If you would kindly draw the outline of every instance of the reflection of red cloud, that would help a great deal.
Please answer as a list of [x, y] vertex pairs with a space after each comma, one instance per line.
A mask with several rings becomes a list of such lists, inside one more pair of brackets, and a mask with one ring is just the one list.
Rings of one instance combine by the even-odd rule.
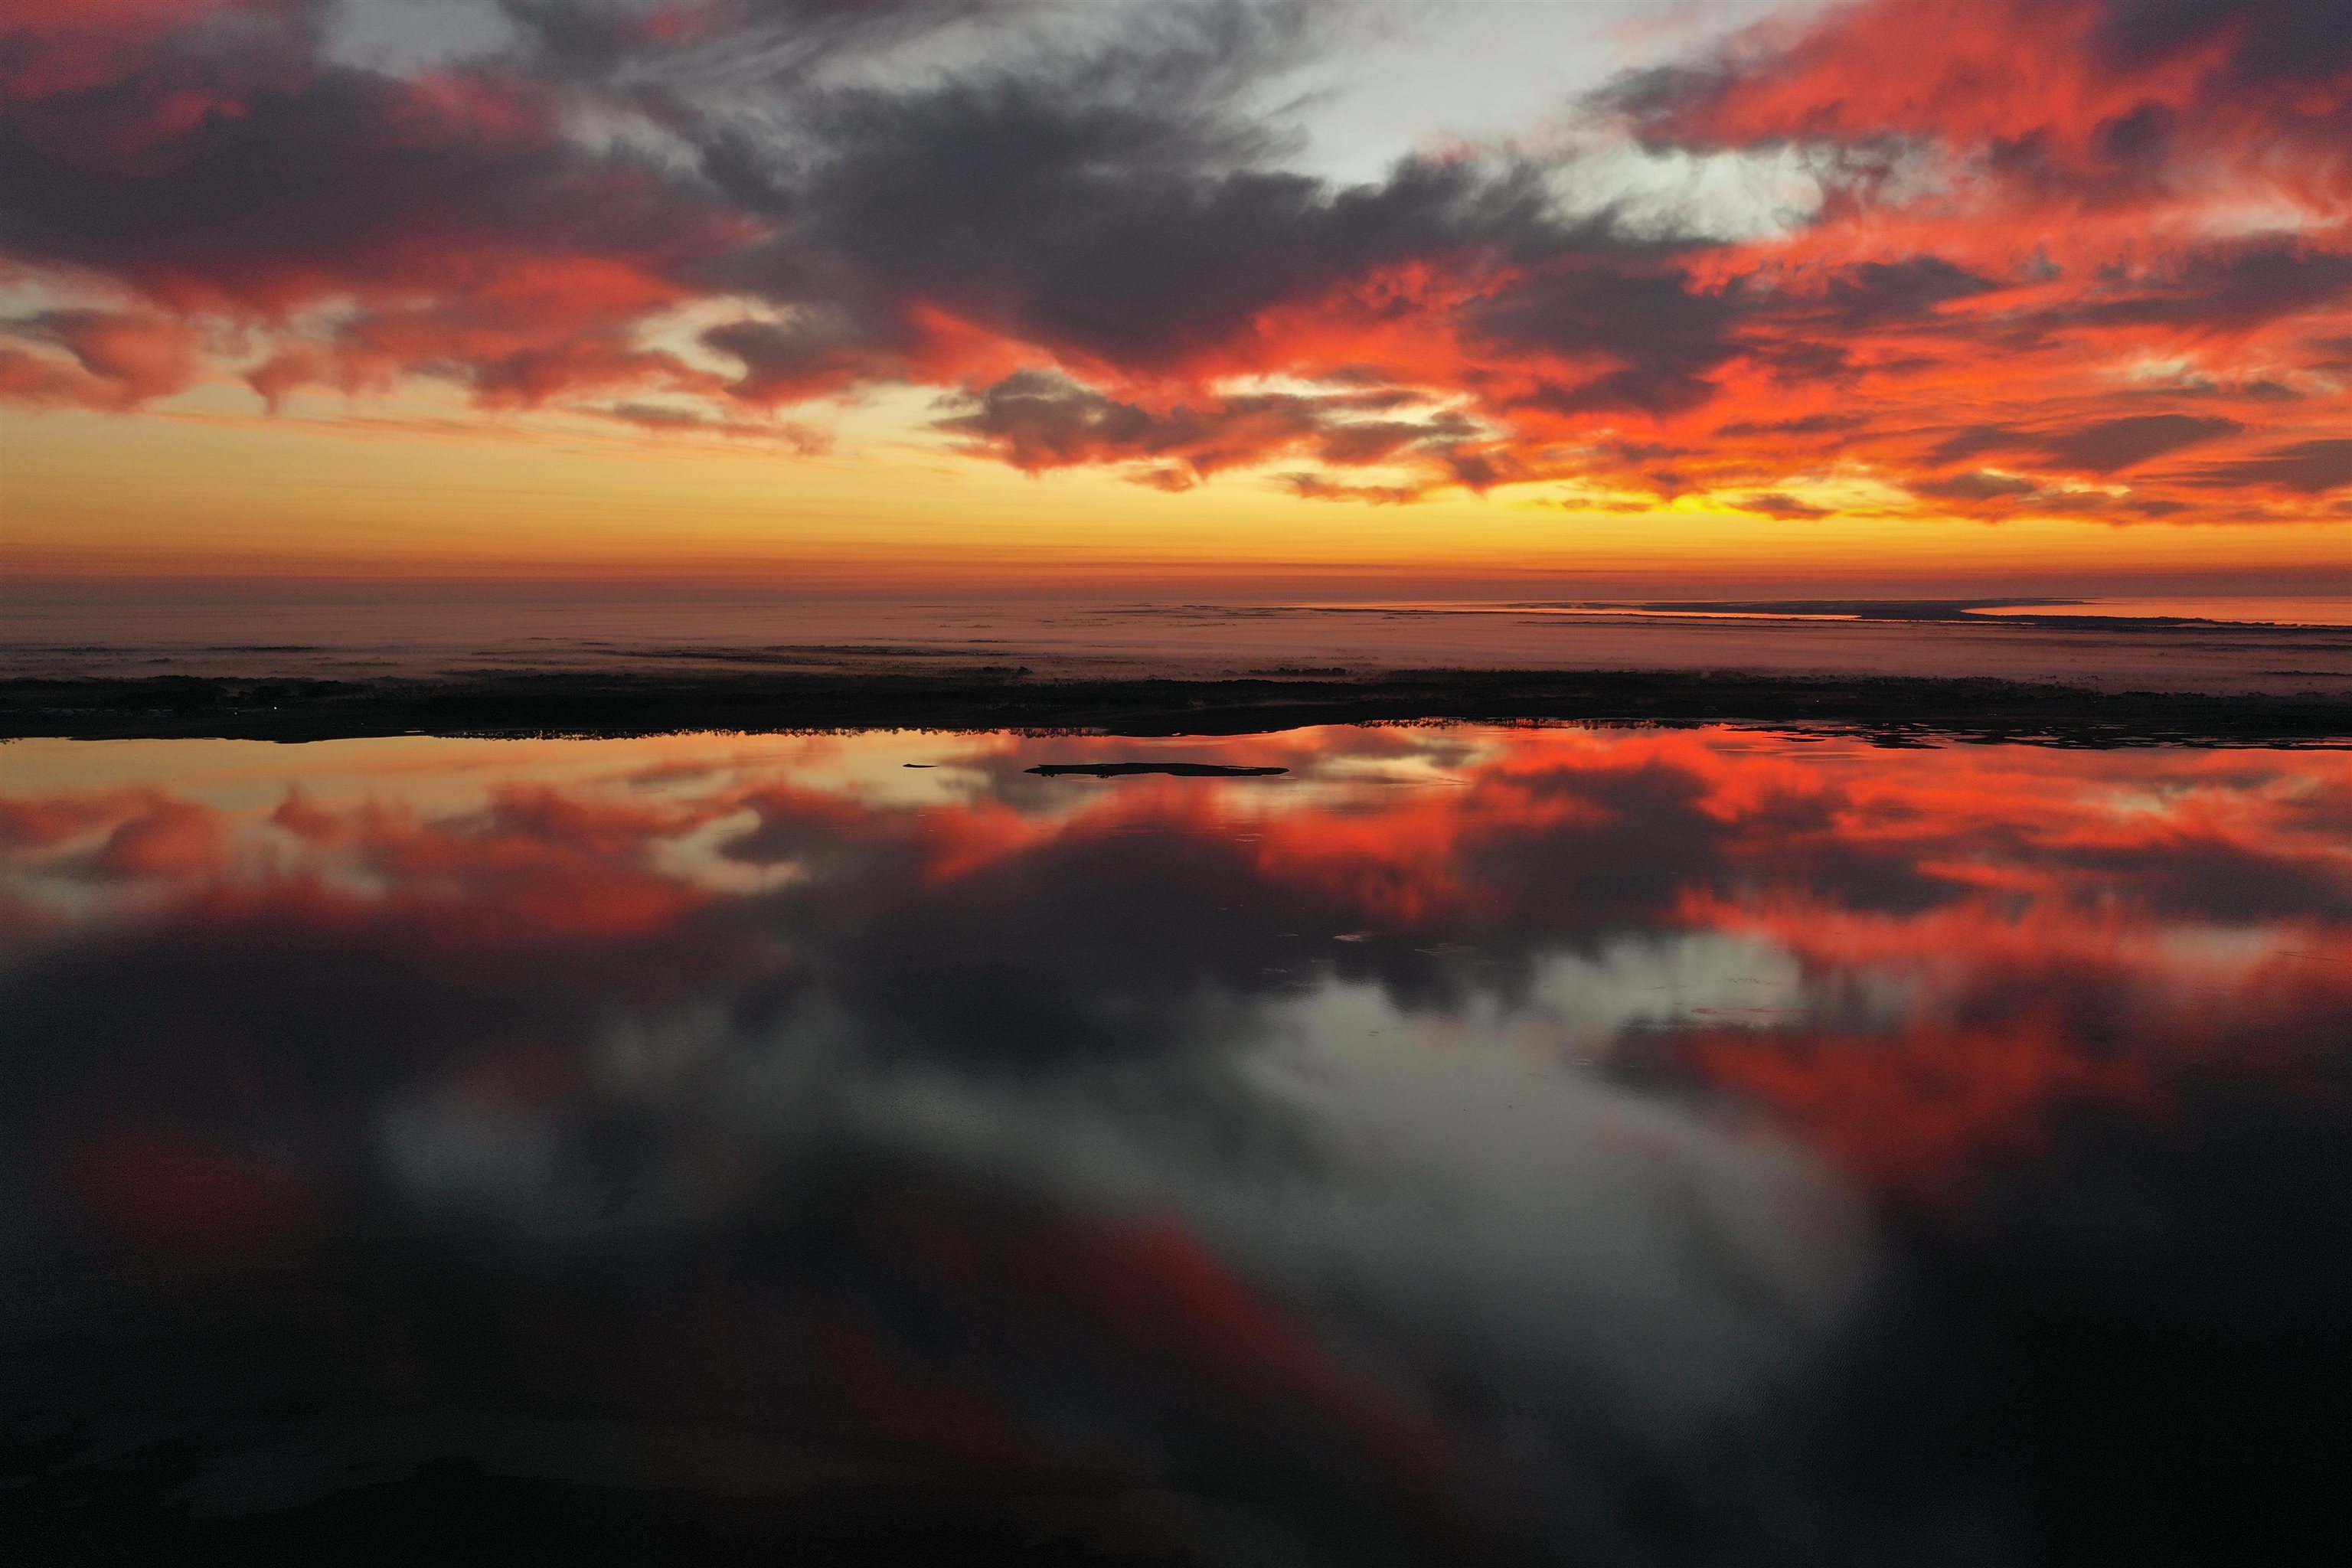
[[86, 1222], [115, 1244], [152, 1263], [226, 1268], [260, 1261], [307, 1236], [316, 1218], [315, 1195], [303, 1172], [289, 1162], [260, 1154], [190, 1128], [133, 1119], [130, 1123], [58, 1137], [49, 1149], [52, 1174]]
[[1441, 1502], [1451, 1491], [1455, 1460], [1440, 1428], [1420, 1417], [1360, 1374], [1345, 1370], [1181, 1225], [1166, 1220], [1098, 1233], [1071, 1247], [1064, 1258], [1065, 1278], [1108, 1335], [1138, 1357], [1171, 1359], [1187, 1373], [1202, 1378], [1229, 1400], [1292, 1403], [1351, 1436], [1396, 1484], [1424, 1507]]
[[[664, 932], [709, 898], [688, 881], [648, 864], [652, 848], [670, 834], [689, 830], [704, 817], [540, 789], [498, 792], [486, 811], [455, 818], [426, 820], [373, 804], [336, 813], [292, 793], [265, 819], [323, 863], [310, 866], [273, 854], [256, 854], [248, 876], [236, 876], [238, 817], [208, 805], [145, 791], [0, 803], [0, 847], [40, 853], [94, 831], [106, 835], [93, 852], [60, 866], [65, 872], [152, 880], [171, 895], [182, 911], [204, 910], [207, 921], [238, 923], [286, 916], [324, 930], [407, 925], [432, 945], [493, 950], [619, 940]], [[318, 873], [345, 856], [383, 880], [381, 893], [364, 893]]]
[[644, 855], [665, 832], [692, 825], [677, 814], [534, 790], [504, 792], [477, 818], [423, 824], [386, 814], [370, 814], [355, 846], [368, 866], [393, 879], [401, 894], [394, 906], [420, 901], [443, 910], [443, 940], [504, 945], [612, 940], [664, 931], [705, 899], [680, 879], [647, 868]]
[[95, 864], [105, 874], [121, 877], [194, 878], [215, 873], [226, 866], [228, 836], [217, 814], [209, 808], [188, 802], [159, 798], [115, 827], [97, 854]]
[[1692, 1058], [1713, 1084], [1762, 1102], [1794, 1124], [1807, 1141], [1876, 1184], [1933, 1187], [1994, 1150], [2034, 1146], [2046, 1130], [2050, 1110], [2072, 1099], [2146, 1103], [2153, 1093], [2151, 1064], [2126, 1055], [2104, 1059], [2046, 1021], [2025, 1021], [1986, 1030], [1927, 1028], [1886, 1037], [1787, 1039], [1750, 1034], [1717, 1034], [1692, 1046]]
[[[1929, 754], [1809, 746], [1802, 754], [1691, 731], [1489, 731], [1434, 751], [1406, 732], [1325, 731], [1206, 744], [1197, 753], [1294, 769], [1283, 787], [1142, 780], [1043, 789], [1017, 773], [1057, 752], [1011, 743], [988, 761], [1009, 783], [964, 800], [884, 806], [784, 771], [651, 795], [599, 784], [494, 788], [479, 806], [428, 818], [393, 803], [334, 806], [289, 795], [274, 812], [231, 812], [141, 789], [0, 802], [0, 839], [12, 850], [11, 939], [59, 952], [96, 885], [105, 899], [93, 919], [180, 935], [179, 976], [242, 950], [309, 953], [353, 984], [362, 973], [424, 966], [471, 1011], [514, 989], [594, 976], [640, 1000], [701, 995], [719, 975], [775, 972], [788, 961], [724, 914], [746, 869], [795, 866], [794, 878], [752, 878], [788, 929], [820, 907], [837, 924], [809, 940], [854, 963], [862, 921], [959, 931], [996, 908], [1054, 931], [1066, 873], [1098, 897], [1129, 846], [1154, 866], [1197, 862], [1206, 894], [1257, 938], [1304, 937], [1280, 952], [1295, 982], [1301, 954], [1356, 977], [1391, 975], [1372, 947], [1324, 948], [1320, 937], [1358, 929], [1411, 941], [1433, 984], [1463, 947], [1521, 958], [1612, 935], [1718, 931], [1787, 956], [1820, 994], [1886, 1009], [1887, 1044], [1742, 1037], [1706, 1059], [1725, 1083], [1860, 1130], [1835, 1133], [1874, 1171], [1895, 1158], [1864, 1109], [1879, 1100], [1904, 1111], [1927, 1165], [2036, 1095], [2109, 1092], [2135, 1081], [2094, 1064], [2053, 1059], [2063, 1022], [2015, 1021], [2021, 997], [2097, 1011], [2151, 1051], [2235, 1056], [2352, 1005], [2352, 856], [2344, 847], [2352, 756], [2310, 752], [2096, 753], [1957, 747]], [[1199, 1324], [1218, 1321], [1223, 1359], [1202, 1375], [1280, 1384], [1304, 1404], [1338, 1408], [1339, 1384], [1301, 1364], [1286, 1371], [1243, 1296], [1223, 1296], [1187, 1270], [1181, 1237], [1088, 1242], [1067, 1285], [1123, 1334], [1172, 1336], [1163, 1353], [1212, 1355]], [[508, 1038], [474, 1068], [442, 1063], [469, 1084], [564, 1093], [580, 1066], [555, 1035]], [[1118, 1278], [1152, 1278], [1183, 1321], [1157, 1321], [1113, 1288]], [[1244, 988], [1263, 960], [1209, 949], [1186, 961]], [[1958, 1094], [1973, 1055], [1983, 1055], [1982, 1106]], [[1417, 789], [1373, 780], [1442, 772], [1445, 784]]]
[[1260, 1420], [1302, 1419], [1343, 1436], [1418, 1509], [1444, 1510], [1467, 1477], [1445, 1431], [1363, 1374], [1346, 1367], [1182, 1226], [1171, 1218], [1084, 1226], [989, 1226], [928, 1208], [903, 1205], [892, 1214], [892, 1231], [934, 1276], [964, 1295], [1005, 1305], [1036, 1336], [1057, 1340], [1074, 1337], [1111, 1349], [1130, 1373], [1176, 1395], [1202, 1392]]
[[905, 1363], [874, 1330], [836, 1312], [810, 1313], [804, 1328], [818, 1371], [864, 1442], [944, 1466], [971, 1476], [1045, 1475], [1062, 1467], [1024, 1433], [1001, 1404], [979, 1386], [962, 1380], [918, 1371]]
[[126, 795], [69, 794], [35, 799], [0, 799], [0, 849], [19, 851], [49, 849], [98, 825], [117, 822], [126, 814]]

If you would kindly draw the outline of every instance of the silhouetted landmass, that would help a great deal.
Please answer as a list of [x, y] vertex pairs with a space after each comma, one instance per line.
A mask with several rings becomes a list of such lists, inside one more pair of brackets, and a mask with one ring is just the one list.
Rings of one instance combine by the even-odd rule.
[[632, 1489], [493, 1474], [463, 1460], [436, 1460], [402, 1480], [353, 1488], [288, 1508], [249, 1514], [205, 1515], [152, 1484], [139, 1464], [92, 1467], [16, 1494], [16, 1543], [33, 1552], [21, 1563], [110, 1564], [202, 1562], [264, 1564], [771, 1563], [784, 1561], [812, 1568], [868, 1568], [887, 1563], [947, 1568], [1147, 1568], [1171, 1560], [1102, 1548], [1075, 1531], [1046, 1531], [979, 1490], [942, 1486], [831, 1484], [797, 1496], [728, 1498], [670, 1489]]
[[1355, 679], [1034, 679], [1016, 670], [935, 668], [919, 672], [703, 674], [460, 672], [439, 678], [360, 681], [188, 678], [0, 679], [0, 737], [244, 737], [287, 742], [390, 734], [625, 736], [696, 731], [763, 731], [886, 728], [1068, 730], [1137, 736], [1262, 732], [1312, 724], [1434, 720], [1832, 725], [1895, 744], [1951, 738], [2070, 744], [2323, 742], [2352, 738], [2352, 702], [2340, 696], [2121, 692], [1990, 679], [1854, 678], [1674, 671], [1392, 671]]
[[1531, 606], [1692, 615], [1817, 616], [1897, 621], [1964, 621], [1986, 619], [1980, 612], [2006, 610], [2000, 620], [2026, 619], [2063, 628], [2081, 626], [2086, 619], [2111, 626], [2119, 619], [2129, 625], [2171, 626], [2209, 623], [2179, 616], [2092, 617], [2033, 615], [2032, 609], [2081, 605], [2083, 600], [2044, 597], [1929, 600], [1838, 599], [1583, 601], [1532, 601]]
[[1102, 779], [1145, 774], [1162, 774], [1181, 777], [1245, 777], [1280, 775], [1288, 772], [1287, 768], [1277, 766], [1249, 766], [1179, 763], [1124, 762], [1062, 764], [1043, 764], [1025, 770], [1031, 773], [1051, 777], [1080, 775]]

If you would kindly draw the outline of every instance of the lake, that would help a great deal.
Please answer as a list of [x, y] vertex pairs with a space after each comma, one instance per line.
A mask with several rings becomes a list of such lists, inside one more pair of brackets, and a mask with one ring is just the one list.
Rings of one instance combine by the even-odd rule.
[[586, 741], [13, 742], [0, 747], [0, 1292], [6, 1486], [38, 1561], [209, 1550], [244, 1562], [547, 1560], [1267, 1564], [1913, 1564], [2325, 1560], [2338, 1531], [2339, 1429], [2352, 1384], [2352, 751], [1885, 745], [1806, 731], [1412, 725], [1192, 740], [903, 732]]

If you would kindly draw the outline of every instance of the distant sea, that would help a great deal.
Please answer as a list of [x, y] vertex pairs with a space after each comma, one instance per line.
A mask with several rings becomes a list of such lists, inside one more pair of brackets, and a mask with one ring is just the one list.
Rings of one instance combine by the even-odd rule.
[[1008, 668], [1040, 676], [1335, 676], [1399, 668], [1651, 668], [2062, 679], [2106, 688], [2352, 692], [2352, 595], [1971, 600], [1455, 600], [1314, 603], [665, 597], [429, 595], [411, 593], [311, 601], [12, 602], [0, 610], [0, 677], [166, 675], [364, 679], [488, 670]]

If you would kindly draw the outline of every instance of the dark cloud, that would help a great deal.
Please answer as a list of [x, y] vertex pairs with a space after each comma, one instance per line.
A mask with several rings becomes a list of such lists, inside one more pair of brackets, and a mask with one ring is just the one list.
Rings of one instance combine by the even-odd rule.
[[1867, 416], [1854, 414], [1832, 414], [1824, 413], [1789, 419], [1766, 421], [1736, 420], [1718, 426], [1717, 435], [1738, 437], [1779, 435], [1838, 435], [1862, 427], [1868, 423]]
[[[1307, 303], [1376, 268], [1413, 258], [1457, 258], [1544, 241], [1543, 203], [1533, 180], [1463, 164], [1408, 163], [1382, 184], [1334, 189], [1315, 179], [1257, 165], [1266, 133], [1228, 100], [1250, 77], [1251, 50], [1276, 47], [1255, 22], [1138, 58], [1124, 53], [911, 93], [868, 92], [824, 100], [808, 117], [814, 163], [803, 176], [774, 186], [794, 219], [782, 237], [731, 268], [742, 287], [796, 301], [814, 279], [881, 320], [922, 301], [1002, 336], [1048, 349], [1068, 360], [1143, 371], [1167, 369], [1230, 343], [1261, 313], [1278, 305]], [[735, 163], [761, 154], [731, 142], [721, 150]], [[780, 168], [788, 146], [765, 153]]]
[[1744, 498], [1738, 503], [1742, 509], [1785, 520], [1814, 519], [1833, 515], [1830, 510], [1804, 502], [1794, 497], [1782, 492], [1767, 492]]
[[1276, 480], [1301, 499], [1337, 501], [1355, 501], [1379, 505], [1403, 505], [1423, 499], [1427, 490], [1412, 486], [1350, 484], [1311, 473], [1276, 474]]
[[2153, 268], [2117, 268], [2095, 281], [2081, 300], [2053, 306], [2026, 320], [2038, 330], [2083, 326], [2245, 330], [2313, 312], [2352, 297], [2352, 255], [2293, 241], [2264, 240], [2186, 251]]
[[1465, 327], [1472, 342], [1505, 354], [1534, 353], [1574, 364], [1599, 362], [1601, 373], [1578, 383], [1547, 382], [1518, 400], [1519, 405], [1563, 415], [1615, 408], [1669, 414], [1697, 406], [1713, 397], [1716, 388], [1706, 377], [1741, 352], [1733, 331], [1742, 315], [1739, 300], [1728, 293], [1704, 289], [1669, 262], [1597, 257], [1590, 262], [1549, 267], [1482, 301], [1466, 313]]
[[1288, 449], [1319, 429], [1319, 408], [1311, 399], [1280, 396], [1234, 398], [1201, 410], [1181, 405], [1161, 414], [1113, 399], [1057, 374], [1024, 371], [966, 399], [970, 408], [940, 420], [937, 426], [998, 454], [1014, 467], [1030, 471], [1091, 462], [1176, 458], [1197, 477]]
[[2278, 89], [2299, 84], [2328, 82], [2352, 71], [2352, 6], [2344, 0], [2107, 0], [2100, 8], [2096, 40], [2109, 60], [2127, 70], [2200, 55], [2221, 55], [2221, 75], [2231, 89]]
[[[2034, 431], [1991, 426], [1970, 426], [1952, 432], [1927, 450], [1927, 460], [1940, 464], [1990, 453], [2017, 453], [2029, 467], [2047, 466], [2069, 472], [2105, 475], [2131, 469], [2174, 452], [2242, 434], [2247, 426], [2228, 416], [2167, 414], [2119, 416], [2062, 432]], [[2105, 504], [2105, 498], [2064, 495], [2045, 489], [2042, 480], [2019, 475], [1981, 471], [1907, 481], [1914, 493], [1941, 500], [1986, 502], [2032, 498], [2073, 510], [2095, 510]], [[2184, 504], [2155, 497], [2135, 497], [2129, 507], [2140, 516], [2164, 516], [2184, 509]]]
[[[633, 340], [652, 312], [711, 289], [766, 296], [782, 313], [709, 328], [703, 345], [742, 363], [730, 396], [772, 405], [895, 379], [955, 384], [992, 360], [1051, 357], [1133, 375], [1227, 352], [1271, 309], [1306, 306], [1394, 264], [1481, 269], [1574, 253], [1577, 268], [1486, 304], [1473, 330], [1498, 344], [1622, 362], [1598, 381], [1554, 399], [1666, 408], [1706, 395], [1693, 376], [1727, 352], [1707, 337], [1725, 313], [1645, 261], [1621, 268], [1606, 228], [1563, 228], [1534, 169], [1467, 161], [1409, 161], [1381, 183], [1339, 188], [1275, 165], [1279, 136], [1244, 100], [1321, 35], [1311, 7], [1224, 5], [1172, 9], [1117, 41], [888, 89], [826, 87], [788, 63], [964, 17], [963, 6], [713, 4], [667, 9], [511, 2], [525, 47], [428, 84], [327, 61], [315, 8], [289, 3], [257, 30], [193, 26], [155, 40], [108, 79], [32, 100], [5, 128], [9, 243], [25, 258], [109, 272], [166, 300], [267, 312], [344, 292], [376, 300], [322, 345], [288, 350], [253, 376], [272, 400], [310, 378], [356, 388], [412, 370], [457, 374], [488, 402], [525, 402], [636, 379], [692, 392], [697, 372]], [[692, 174], [651, 153], [590, 150], [565, 130], [570, 93], [619, 91], [695, 153]], [[183, 121], [165, 110], [198, 86], [235, 109]], [[735, 93], [660, 94], [726, 63]], [[161, 117], [165, 127], [133, 157], [112, 132]], [[1369, 429], [1332, 436], [1334, 461], [1379, 444]], [[1265, 425], [1278, 406], [1263, 401], [1244, 412]]]
[[1415, 445], [1435, 439], [1458, 439], [1475, 433], [1470, 422], [1456, 418], [1425, 423], [1388, 420], [1356, 421], [1328, 427], [1318, 444], [1318, 453], [1325, 461], [1341, 465], [1364, 465], [1384, 460]]
[[1908, 486], [1915, 493], [1937, 499], [1976, 501], [2016, 499], [2036, 494], [2041, 489], [2038, 481], [2017, 476], [1979, 470], [1937, 479], [1912, 480]]
[[2000, 286], [1942, 258], [1929, 256], [1893, 263], [1864, 262], [1835, 271], [1817, 289], [1780, 294], [1766, 310], [1768, 316], [1799, 321], [1836, 332], [1859, 333], [1926, 321], [1943, 304], [1991, 292]]
[[2315, 495], [2352, 484], [2352, 438], [2318, 438], [2288, 444], [2253, 458], [2209, 468], [2197, 476], [2199, 482], [2210, 486], [2265, 486]]
[[1142, 461], [1174, 465], [1150, 469], [1139, 478], [1161, 488], [1183, 489], [1214, 472], [1295, 452], [1309, 452], [1332, 464], [1359, 467], [1446, 447], [1474, 428], [1459, 416], [1441, 416], [1426, 421], [1365, 420], [1350, 417], [1364, 404], [1361, 396], [1239, 395], [1157, 411], [1115, 399], [1055, 373], [1027, 371], [948, 403], [955, 411], [935, 425], [1026, 471], [1101, 462]]
[[2024, 442], [2015, 431], [1993, 426], [1975, 426], [1954, 431], [1929, 450], [1927, 457], [1931, 463], [1944, 464], [1960, 461], [1992, 451], [2013, 449]]
[[2041, 441], [2042, 453], [2064, 466], [2103, 474], [2127, 468], [2185, 447], [2242, 432], [2245, 426], [2227, 417], [2165, 414], [2127, 416], [2095, 422], [2078, 430]]
[[819, 307], [804, 310], [789, 321], [744, 320], [712, 327], [701, 336], [706, 346], [742, 362], [744, 372], [728, 389], [739, 400], [765, 405], [798, 401], [869, 383], [904, 379], [910, 371], [904, 353], [912, 345], [908, 335], [856, 320], [838, 308]]
[[167, 299], [278, 308], [332, 289], [454, 289], [488, 281], [487, 268], [597, 260], [660, 271], [722, 245], [728, 219], [714, 205], [640, 162], [584, 152], [562, 135], [554, 102], [530, 83], [503, 76], [458, 77], [444, 88], [328, 63], [318, 54], [316, 7], [271, 6], [247, 26], [236, 13], [164, 39], [114, 79], [17, 100], [0, 121], [0, 226], [18, 258], [106, 271]]
[[1496, 485], [1519, 482], [1541, 476], [1509, 448], [1496, 444], [1482, 447], [1466, 446], [1441, 449], [1440, 456], [1445, 469], [1454, 480], [1475, 492], [1482, 492]]

